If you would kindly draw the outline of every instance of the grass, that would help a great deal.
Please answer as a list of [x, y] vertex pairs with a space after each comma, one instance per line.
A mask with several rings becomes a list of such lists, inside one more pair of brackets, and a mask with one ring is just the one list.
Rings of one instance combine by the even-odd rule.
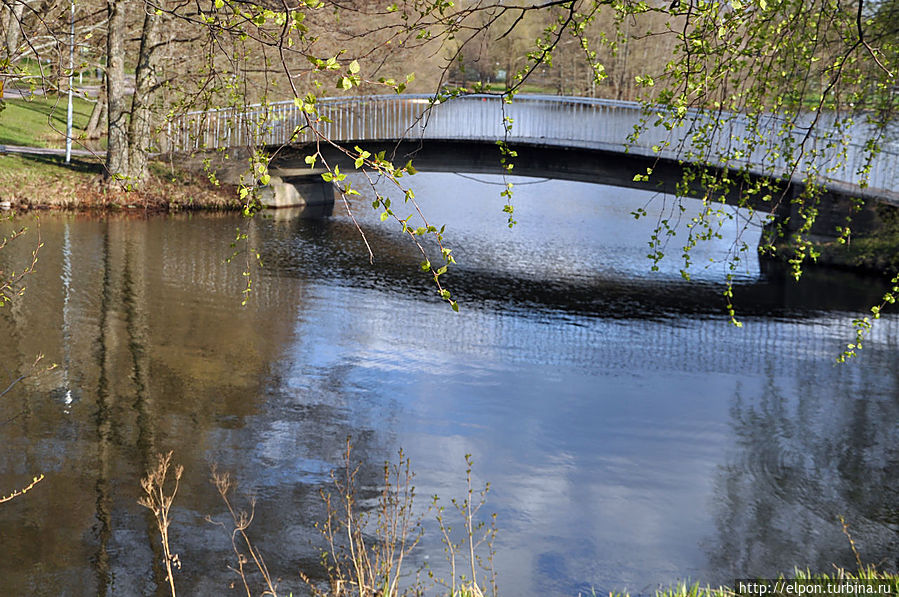
[[202, 175], [179, 171], [171, 172], [159, 164], [154, 164], [148, 181], [140, 190], [128, 192], [104, 186], [102, 180], [104, 154], [100, 153], [97, 157], [73, 157], [71, 164], [65, 164], [63, 156], [8, 154], [0, 156], [0, 200], [10, 201], [14, 208], [28, 209], [39, 208], [64, 209], [100, 209], [117, 210], [141, 208], [158, 212], [196, 209], [233, 210], [241, 207], [235, 188], [225, 185], [216, 188]]
[[70, 207], [77, 201], [78, 189], [91, 183], [102, 171], [102, 164], [100, 160], [89, 158], [73, 158], [71, 164], [65, 164], [63, 156], [12, 154], [0, 155], [0, 199], [26, 206], [33, 204], [57, 207]]
[[[796, 570], [791, 578], [782, 576], [775, 580], [788, 581], [795, 579], [796, 583], [785, 582], [780, 593], [774, 591], [774, 587], [769, 586], [765, 597], [787, 597], [793, 595], [842, 595], [846, 596], [863, 595], [874, 597], [895, 597], [899, 592], [899, 574], [892, 574], [878, 571], [873, 567], [862, 567], [857, 573], [839, 569], [829, 574], [814, 574], [808, 571]], [[698, 585], [679, 584], [665, 589], [661, 589], [655, 592], [655, 597], [762, 597], [762, 591], [748, 591], [738, 592], [728, 587], [711, 588]], [[609, 597], [629, 597], [628, 593], [614, 593], [609, 593]], [[849, 588], [862, 587], [854, 592], [850, 590], [838, 590], [842, 587]], [[595, 591], [588, 596], [597, 597]], [[582, 594], [579, 597], [589, 597]]]
[[[67, 114], [67, 97], [55, 96], [37, 96], [32, 99], [5, 99], [3, 103], [4, 107], [0, 114], [0, 144], [18, 145], [42, 147], [60, 147], [64, 146]], [[83, 130], [89, 119], [93, 103], [78, 97], [73, 97], [73, 125], [76, 131]]]
[[[101, 149], [92, 157], [73, 157], [70, 164], [65, 163], [63, 157], [58, 155], [0, 154], [0, 200], [9, 201], [17, 208], [98, 209], [122, 209], [145, 208], [157, 211], [173, 211], [185, 209], [236, 209], [240, 207], [235, 190], [229, 186], [214, 187], [205, 176], [185, 171], [174, 171], [162, 164], [152, 164], [150, 177], [138, 192], [126, 192], [102, 184], [103, 164], [106, 153]], [[66, 98], [57, 96], [37, 96], [31, 99], [6, 99], [0, 114], [0, 144], [42, 147], [63, 147], [66, 122]], [[89, 119], [94, 104], [79, 98], [73, 98], [74, 124], [77, 131], [83, 130]]]

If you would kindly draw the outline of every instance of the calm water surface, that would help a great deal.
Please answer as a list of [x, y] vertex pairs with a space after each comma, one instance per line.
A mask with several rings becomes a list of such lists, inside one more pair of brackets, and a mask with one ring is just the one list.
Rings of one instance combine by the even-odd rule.
[[[462, 497], [467, 452], [473, 456], [475, 482], [492, 484], [484, 514], [497, 512], [496, 566], [503, 595], [565, 595], [626, 589], [639, 594], [681, 580], [728, 584], [735, 576], [768, 576], [797, 567], [825, 570], [855, 562], [836, 517], [846, 517], [864, 560], [896, 570], [899, 547], [899, 319], [886, 315], [856, 363], [838, 368], [832, 362], [851, 334], [850, 318], [883, 293], [877, 280], [811, 272], [798, 287], [749, 258], [738, 274], [737, 302], [745, 327], [737, 330], [722, 317], [721, 265], [697, 270], [691, 284], [681, 279], [676, 258], [653, 273], [646, 258], [650, 219], [637, 221], [629, 214], [653, 198], [640, 192], [586, 184], [522, 180], [515, 198], [518, 227], [506, 229], [496, 178], [419, 173], [414, 186], [433, 222], [446, 227], [459, 264], [445, 279], [463, 308], [458, 316], [443, 304], [419, 269], [415, 248], [360, 201], [357, 211], [376, 258], [370, 265], [361, 238], [340, 208], [324, 220], [291, 219], [287, 214], [248, 223], [229, 215], [157, 217], [43, 216], [39, 265], [24, 298], [0, 311], [0, 387], [19, 376], [41, 352], [57, 369], [19, 382], [0, 402], [0, 491], [5, 493], [43, 472], [47, 479], [32, 492], [0, 508], [0, 586], [4, 595], [165, 595], [155, 528], [138, 502], [140, 477], [157, 452], [171, 450], [186, 469], [174, 511], [172, 542], [183, 564], [176, 581], [184, 595], [230, 594], [234, 562], [227, 531], [205, 520], [225, 521], [224, 508], [208, 481], [211, 464], [231, 472], [258, 501], [252, 531], [284, 593], [302, 591], [297, 569], [319, 573], [315, 522], [324, 516], [319, 496], [351, 435], [364, 489], [376, 489], [382, 464], [402, 447], [412, 460], [422, 512], [429, 496]], [[254, 293], [242, 308], [244, 255], [226, 264], [239, 225], [266, 265], [252, 274]], [[32, 233], [0, 253], [3, 268], [21, 267], [36, 239]], [[443, 552], [432, 527], [414, 558], [440, 570]], [[696, 264], [723, 255], [731, 245], [735, 223], [725, 225], [723, 240], [696, 253]], [[651, 214], [671, 209], [657, 200], [647, 205]]]

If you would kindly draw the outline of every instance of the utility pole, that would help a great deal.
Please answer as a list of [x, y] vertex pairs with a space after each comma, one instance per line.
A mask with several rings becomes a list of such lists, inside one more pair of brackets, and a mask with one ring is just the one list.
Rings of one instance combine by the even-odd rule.
[[69, 164], [71, 160], [72, 142], [73, 114], [73, 88], [74, 54], [74, 48], [75, 44], [74, 29], [75, 1], [71, 0], [70, 25], [70, 52], [68, 86], [67, 126], [66, 135], [66, 143], [65, 162]]

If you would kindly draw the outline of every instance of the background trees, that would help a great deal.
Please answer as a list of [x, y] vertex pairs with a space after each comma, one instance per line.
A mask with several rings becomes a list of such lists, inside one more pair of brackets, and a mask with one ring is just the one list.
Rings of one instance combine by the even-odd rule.
[[[167, 115], [186, 110], [294, 98], [307, 112], [306, 128], [317, 130], [316, 98], [328, 95], [401, 91], [414, 88], [448, 96], [479, 90], [511, 96], [523, 90], [641, 100], [647, 109], [644, 127], [690, 128], [690, 146], [675, 147], [695, 164], [685, 174], [684, 189], [694, 180], [703, 181], [705, 210], [689, 227], [689, 239], [682, 252], [686, 270], [692, 245], [713, 235], [730, 216], [715, 207], [725, 195], [737, 191], [748, 199], [761, 197], [771, 205], [769, 213], [792, 220], [779, 234], [791, 237], [795, 273], [817, 251], [809, 238], [832, 165], [826, 157], [833, 146], [863, 143], [870, 159], [890, 142], [897, 103], [897, 3], [860, 0], [678, 0], [662, 3], [631, 0], [415, 0], [367, 2], [360, 0], [205, 0], [193, 3], [170, 0], [84, 0], [78, 4], [77, 37], [81, 57], [96, 56], [105, 69], [108, 104], [106, 177], [115, 184], [139, 186], [146, 176], [148, 156]], [[48, 71], [65, 74], [65, 6], [62, 0], [3, 0], [4, 46], [0, 72], [5, 82], [39, 81], [50, 90], [60, 88]], [[252, 177], [265, 182], [267, 156], [250, 147]], [[359, 166], [391, 174], [393, 167], [364, 157]], [[857, 168], [859, 186], [867, 186], [871, 159]], [[856, 203], [847, 213], [841, 240], [848, 242]], [[737, 117], [747, 124], [739, 136], [727, 132]], [[770, 172], [773, 181], [752, 179], [752, 170]], [[745, 254], [746, 246], [734, 248], [732, 266]], [[789, 181], [801, 180], [799, 187], [788, 188]], [[776, 234], [765, 249], [775, 249]], [[656, 236], [669, 235], [663, 225]]]
[[[138, 182], [145, 176], [145, 151], [152, 146], [152, 131], [171, 111], [295, 97], [374, 92], [395, 87], [432, 91], [443, 85], [516, 92], [526, 84], [536, 91], [652, 101], [677, 110], [687, 107], [740, 111], [745, 113], [831, 111], [887, 122], [895, 106], [896, 3], [781, 0], [681, 1], [661, 4], [623, 0], [546, 0], [539, 2], [484, 0], [413, 0], [371, 3], [354, 0], [211, 0], [192, 4], [167, 0], [80, 0], [76, 5], [77, 71], [101, 65], [110, 97], [108, 174]], [[66, 0], [4, 0], [0, 18], [4, 42], [0, 59], [0, 76], [5, 84], [32, 81], [53, 91], [67, 70]], [[346, 67], [355, 60], [359, 70], [347, 74]], [[406, 83], [406, 75], [415, 72], [415, 83]]]

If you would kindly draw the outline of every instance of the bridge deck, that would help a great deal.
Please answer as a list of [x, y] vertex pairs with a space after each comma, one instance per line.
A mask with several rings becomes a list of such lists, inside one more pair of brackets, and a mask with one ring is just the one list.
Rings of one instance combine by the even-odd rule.
[[[810, 172], [827, 183], [830, 189], [845, 194], [899, 204], [899, 143], [884, 142], [873, 156], [867, 145], [869, 139], [883, 137], [884, 130], [861, 123], [853, 124], [830, 115], [821, 115], [813, 127], [812, 115], [805, 117], [805, 126], [797, 126], [774, 114], [755, 122], [739, 114], [716, 114], [714, 131], [706, 139], [696, 135], [714, 122], [707, 113], [690, 110], [682, 124], [670, 128], [654, 125], [661, 115], [650, 113], [640, 103], [586, 98], [543, 96], [519, 96], [509, 105], [498, 96], [470, 95], [435, 104], [428, 95], [395, 95], [319, 99], [317, 106], [322, 120], [317, 125], [322, 134], [333, 141], [422, 141], [426, 140], [494, 142], [505, 138], [509, 143], [598, 150], [691, 163], [709, 163], [717, 167], [749, 170], [752, 174], [803, 183]], [[171, 121], [160, 144], [164, 151], [187, 151], [251, 145], [280, 145], [313, 141], [312, 132], [305, 128], [306, 118], [293, 101], [248, 107], [244, 110], [224, 109], [185, 114]], [[867, 171], [866, 184], [860, 184], [863, 171]], [[790, 145], [794, 148], [791, 155], [783, 149]]]

